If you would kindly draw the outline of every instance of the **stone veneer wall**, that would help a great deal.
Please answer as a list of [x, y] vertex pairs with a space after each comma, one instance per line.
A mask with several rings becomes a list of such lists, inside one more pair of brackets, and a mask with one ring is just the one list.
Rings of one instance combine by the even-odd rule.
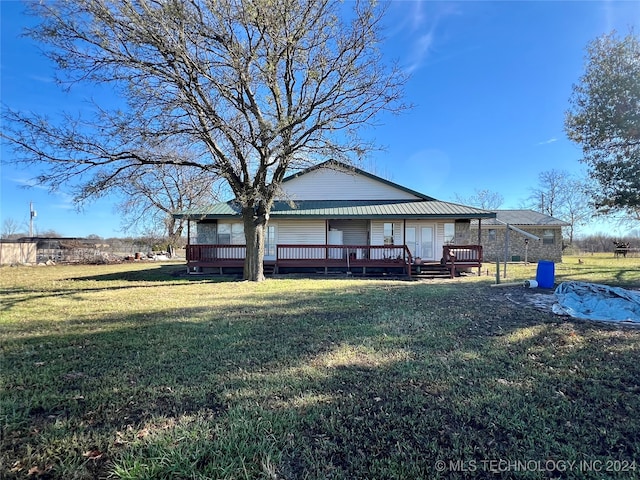
[[475, 231], [475, 237], [471, 237], [471, 225], [470, 221], [455, 221], [455, 234], [453, 244], [460, 245], [477, 244], [477, 228]]
[[[482, 231], [481, 242], [483, 246], [483, 256], [485, 262], [495, 262], [497, 259], [503, 262], [505, 255], [505, 242], [506, 228], [487, 226], [482, 225]], [[542, 240], [538, 241], [529, 239], [527, 260], [530, 262], [537, 262], [541, 260], [546, 260], [558, 263], [562, 262], [562, 237], [561, 228], [555, 227], [555, 240], [554, 244], [543, 244]], [[509, 242], [508, 261], [511, 261], [513, 256], [520, 256], [521, 261], [525, 261], [525, 236], [512, 230], [509, 233]], [[544, 230], [550, 229], [548, 227], [517, 227], [541, 238]], [[489, 240], [489, 229], [495, 229], [496, 233], [496, 240]], [[471, 238], [475, 239], [473, 243], [477, 242], [477, 227], [471, 231]]]
[[217, 244], [217, 223], [213, 222], [198, 222], [196, 225], [196, 241], [193, 243], [202, 244]]

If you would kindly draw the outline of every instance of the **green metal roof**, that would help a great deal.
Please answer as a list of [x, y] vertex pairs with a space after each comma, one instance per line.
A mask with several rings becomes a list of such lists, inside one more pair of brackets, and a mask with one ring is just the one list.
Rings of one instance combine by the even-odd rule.
[[[271, 218], [370, 218], [455, 218], [462, 219], [495, 218], [495, 213], [483, 209], [435, 200], [416, 201], [406, 200], [367, 200], [363, 201], [351, 200], [307, 200], [294, 202], [276, 201], [271, 211]], [[212, 206], [175, 213], [173, 217], [196, 220], [229, 218], [241, 216], [240, 206], [235, 201], [213, 204]]]

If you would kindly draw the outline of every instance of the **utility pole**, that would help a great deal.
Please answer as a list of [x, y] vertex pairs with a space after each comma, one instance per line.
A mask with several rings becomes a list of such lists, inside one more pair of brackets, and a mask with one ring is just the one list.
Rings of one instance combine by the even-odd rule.
[[29, 235], [32, 239], [33, 235], [33, 221], [36, 216], [37, 216], [37, 212], [33, 209], [33, 202], [30, 202], [30, 216], [29, 231]]

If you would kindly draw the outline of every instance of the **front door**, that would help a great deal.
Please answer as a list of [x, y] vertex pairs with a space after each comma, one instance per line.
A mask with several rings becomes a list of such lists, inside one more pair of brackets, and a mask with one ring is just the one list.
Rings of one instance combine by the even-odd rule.
[[417, 252], [418, 252], [418, 245], [416, 235], [417, 228], [413, 227], [407, 226], [405, 232], [405, 242], [413, 257], [419, 256]]
[[421, 226], [421, 258], [427, 260], [434, 260], [434, 230], [433, 226]]

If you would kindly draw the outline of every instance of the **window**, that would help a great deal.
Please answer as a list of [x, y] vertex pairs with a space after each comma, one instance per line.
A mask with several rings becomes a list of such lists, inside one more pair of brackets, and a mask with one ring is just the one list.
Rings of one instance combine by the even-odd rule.
[[555, 230], [551, 229], [545, 229], [543, 232], [543, 244], [547, 245], [551, 245], [555, 244]]
[[243, 223], [219, 223], [217, 230], [217, 243], [223, 245], [227, 245], [231, 244], [236, 245], [245, 245], [244, 228]]
[[276, 230], [275, 226], [271, 225], [267, 227], [265, 241], [265, 256], [276, 257]]
[[493, 242], [495, 242], [497, 238], [497, 236], [496, 229], [488, 229], [488, 233], [487, 235], [488, 241]]
[[231, 224], [224, 223], [220, 223], [218, 226], [218, 244], [222, 244], [227, 245], [231, 243]]
[[[203, 222], [199, 222], [197, 225], [197, 233], [195, 239], [191, 239], [192, 243], [201, 244], [213, 244], [217, 243], [217, 236], [216, 223]], [[193, 236], [193, 230], [192, 233]]]
[[393, 223], [384, 223], [384, 245], [394, 245], [394, 232]]
[[452, 244], [454, 243], [455, 235], [455, 224], [453, 223], [445, 223], [444, 226], [444, 243], [447, 244]]
[[238, 245], [244, 245], [246, 242], [244, 234], [244, 225], [241, 223], [235, 223], [231, 225], [231, 244]]

